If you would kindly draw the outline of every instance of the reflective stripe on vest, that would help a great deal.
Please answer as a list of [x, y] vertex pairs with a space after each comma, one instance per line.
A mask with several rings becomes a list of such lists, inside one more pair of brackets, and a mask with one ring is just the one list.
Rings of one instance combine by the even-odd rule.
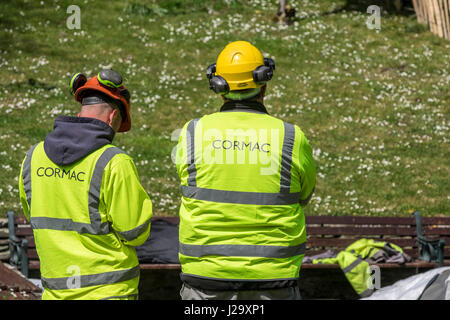
[[[46, 217], [31, 217], [31, 161], [33, 152], [36, 145], [31, 148], [26, 157], [23, 168], [24, 189], [30, 209], [30, 222], [33, 229], [47, 229], [63, 231], [75, 231], [81, 234], [84, 233], [98, 235], [106, 234], [112, 231], [110, 224], [107, 222], [101, 222], [101, 216], [99, 211], [100, 193], [103, 173], [106, 166], [115, 155], [125, 152], [115, 147], [107, 148], [102, 154], [97, 161], [91, 178], [88, 196], [88, 208], [91, 223], [87, 223], [75, 222], [71, 219], [67, 219]], [[126, 236], [130, 237], [142, 229], [141, 226], [135, 229], [124, 233]]]
[[139, 276], [140, 272], [139, 266], [137, 266], [129, 269], [113, 271], [96, 274], [73, 276], [69, 277], [55, 278], [47, 278], [41, 277], [42, 285], [46, 288], [52, 290], [59, 290], [79, 288], [87, 287], [92, 286], [110, 284], [117, 283], [133, 279], [138, 276]]
[[187, 162], [188, 166], [187, 170], [189, 175], [188, 176], [187, 182], [189, 186], [191, 186], [195, 187], [196, 185], [196, 176], [197, 172], [195, 162], [195, 130], [198, 120], [199, 119], [194, 119], [188, 124], [187, 131]]
[[363, 260], [358, 258], [349, 265], [347, 266], [343, 269], [342, 270], [344, 273], [345, 274], [349, 272], [355, 268], [355, 267], [364, 262], [366, 261]]
[[280, 193], [274, 193], [245, 192], [237, 191], [231, 191], [203, 188], [198, 188], [196, 180], [197, 170], [195, 163], [195, 129], [199, 119], [194, 119], [187, 125], [187, 162], [188, 166], [187, 170], [189, 175], [187, 181], [188, 186], [181, 186], [182, 195], [187, 198], [216, 202], [240, 204], [265, 205], [289, 205], [299, 203], [300, 199], [300, 192], [290, 193], [292, 160], [292, 155], [295, 138], [295, 127], [291, 124], [284, 122], [284, 135], [281, 159], [280, 184]]
[[[284, 122], [284, 135], [282, 151], [281, 157], [280, 186], [280, 193], [290, 193], [291, 179], [292, 157], [293, 148], [295, 139], [295, 127], [291, 124]], [[300, 193], [298, 195], [297, 202], [298, 202]]]
[[230, 191], [193, 187], [194, 186], [181, 186], [182, 195], [188, 198], [192, 198], [197, 200], [201, 200], [225, 203], [260, 205], [282, 205], [295, 204], [299, 202], [300, 193], [264, 193], [252, 192]]
[[228, 256], [258, 257], [273, 258], [287, 258], [298, 255], [304, 255], [306, 248], [306, 243], [294, 246], [279, 246], [257, 245], [194, 245], [179, 243], [179, 251], [181, 254], [193, 257], [201, 257], [209, 255]]

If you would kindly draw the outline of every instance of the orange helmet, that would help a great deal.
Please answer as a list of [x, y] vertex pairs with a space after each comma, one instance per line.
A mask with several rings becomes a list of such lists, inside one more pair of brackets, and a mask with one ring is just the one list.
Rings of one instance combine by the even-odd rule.
[[124, 132], [129, 131], [131, 127], [130, 108], [130, 93], [122, 83], [122, 76], [116, 71], [110, 69], [106, 69], [101, 71], [98, 75], [87, 80], [86, 76], [81, 73], [78, 73], [73, 76], [70, 83], [71, 90], [75, 97], [75, 100], [81, 103], [86, 92], [89, 91], [96, 91], [106, 95], [116, 101], [120, 102], [120, 107], [122, 118], [122, 122], [118, 132]]

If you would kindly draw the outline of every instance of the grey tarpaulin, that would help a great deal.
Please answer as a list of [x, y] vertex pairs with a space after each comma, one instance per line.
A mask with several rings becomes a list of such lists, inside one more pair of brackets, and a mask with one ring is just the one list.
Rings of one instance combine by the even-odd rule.
[[369, 297], [362, 299], [363, 300], [415, 300], [420, 299], [424, 300], [429, 299], [450, 300], [450, 267], [441, 267], [400, 280], [393, 284], [393, 285], [382, 288], [376, 291]]

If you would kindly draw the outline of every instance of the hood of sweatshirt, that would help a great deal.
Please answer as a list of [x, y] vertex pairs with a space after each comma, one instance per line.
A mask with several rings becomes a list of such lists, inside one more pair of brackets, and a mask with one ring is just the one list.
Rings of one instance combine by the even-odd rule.
[[72, 164], [94, 151], [103, 146], [112, 143], [115, 133], [113, 129], [106, 123], [98, 119], [82, 117], [58, 116], [55, 120], [53, 131], [47, 135], [44, 141], [44, 150], [51, 161], [60, 166], [64, 166]]

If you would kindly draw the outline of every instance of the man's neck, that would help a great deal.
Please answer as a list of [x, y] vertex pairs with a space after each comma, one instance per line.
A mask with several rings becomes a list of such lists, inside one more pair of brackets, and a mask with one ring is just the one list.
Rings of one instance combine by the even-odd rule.
[[243, 110], [241, 111], [249, 110], [256, 111], [254, 112], [260, 113], [264, 113], [268, 114], [268, 112], [266, 108], [263, 104], [256, 100], [249, 100], [239, 101], [227, 100], [223, 105], [220, 110], [221, 112], [232, 111], [236, 111]]

